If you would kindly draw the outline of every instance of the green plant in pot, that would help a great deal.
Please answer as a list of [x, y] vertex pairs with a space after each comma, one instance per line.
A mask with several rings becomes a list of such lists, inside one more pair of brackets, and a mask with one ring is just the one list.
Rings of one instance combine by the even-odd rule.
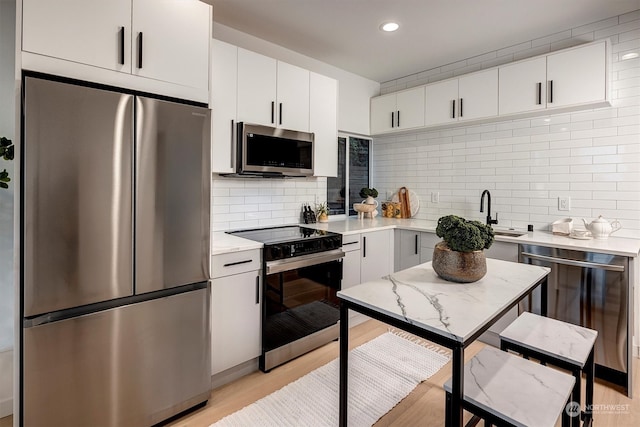
[[375, 198], [378, 197], [378, 191], [374, 188], [369, 188], [363, 187], [360, 191], [359, 196], [360, 194], [360, 197], [364, 198], [363, 203], [368, 204], [375, 204]]
[[490, 248], [494, 240], [494, 233], [491, 227], [474, 220], [469, 220], [453, 215], [449, 215], [439, 218], [436, 230], [436, 235], [444, 240], [435, 246], [432, 261], [432, 267], [440, 277], [446, 280], [459, 283], [467, 283], [474, 282], [482, 278], [486, 273], [486, 260], [483, 250]]

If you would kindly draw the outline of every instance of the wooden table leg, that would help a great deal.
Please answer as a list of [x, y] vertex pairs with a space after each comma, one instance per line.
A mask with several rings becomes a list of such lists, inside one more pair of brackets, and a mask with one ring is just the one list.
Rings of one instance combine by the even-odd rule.
[[340, 369], [339, 370], [339, 427], [347, 427], [348, 387], [347, 389], [348, 373], [348, 327], [349, 311], [345, 303], [341, 300], [340, 307], [340, 325], [339, 360]]

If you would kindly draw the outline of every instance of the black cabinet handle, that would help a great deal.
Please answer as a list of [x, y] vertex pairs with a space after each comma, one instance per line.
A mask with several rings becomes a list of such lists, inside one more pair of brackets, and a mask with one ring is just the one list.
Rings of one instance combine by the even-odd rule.
[[125, 39], [124, 41], [125, 35], [125, 29], [124, 27], [120, 27], [119, 34], [119, 63], [124, 66], [125, 60]]
[[395, 119], [395, 112], [392, 112], [391, 115], [391, 125], [392, 129], [394, 127]]
[[355, 244], [359, 243], [356, 241], [352, 241], [354, 242], [347, 242], [342, 244], [343, 247], [346, 246]]
[[225, 264], [224, 263], [223, 267], [227, 267], [239, 265], [249, 263], [253, 262], [252, 261], [252, 259], [248, 259], [248, 260], [239, 261]]
[[230, 165], [231, 169], [234, 169], [234, 162], [236, 154], [237, 148], [236, 136], [235, 129], [235, 124], [233, 118], [231, 121], [231, 133], [230, 131], [231, 139], [231, 147], [232, 147], [230, 151]]
[[138, 68], [141, 69], [143, 65], [143, 33], [139, 31], [138, 38]]
[[463, 116], [463, 98], [460, 98], [459, 103], [460, 104], [459, 109], [460, 107], [459, 117], [462, 118]]
[[272, 124], [275, 123], [275, 116], [274, 118], [275, 112], [275, 103], [273, 100], [271, 103], [271, 122]]
[[281, 103], [279, 103], [279, 124], [282, 125], [282, 118], [283, 104]]
[[397, 127], [400, 127], [400, 112], [398, 109], [397, 114]]
[[553, 80], [550, 80], [549, 83], [549, 103], [553, 103]]
[[453, 100], [452, 101], [452, 113], [451, 118], [455, 118], [455, 113], [456, 109], [455, 105], [456, 103], [455, 99]]
[[415, 237], [415, 253], [417, 256], [418, 252], [418, 234], [416, 234]]
[[537, 105], [541, 105], [542, 86], [542, 82], [538, 82], [540, 83], [537, 83]]
[[366, 237], [363, 236], [363, 258], [367, 257], [366, 256]]
[[259, 304], [260, 300], [260, 285], [259, 287], [260, 277], [258, 276], [256, 276], [256, 298], [255, 303], [258, 304]]

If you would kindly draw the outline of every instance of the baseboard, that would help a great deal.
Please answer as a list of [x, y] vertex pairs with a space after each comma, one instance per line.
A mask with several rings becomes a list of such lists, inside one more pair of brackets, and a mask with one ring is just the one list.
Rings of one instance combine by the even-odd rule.
[[6, 398], [8, 399], [0, 400], [0, 418], [3, 418], [13, 414], [13, 398]]
[[258, 371], [258, 357], [213, 375], [211, 381], [211, 386], [212, 390], [238, 379], [253, 372]]

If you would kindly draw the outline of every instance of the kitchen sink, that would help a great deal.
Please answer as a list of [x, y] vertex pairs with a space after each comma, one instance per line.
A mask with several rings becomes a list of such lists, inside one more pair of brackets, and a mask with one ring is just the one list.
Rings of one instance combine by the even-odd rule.
[[494, 235], [499, 236], [515, 237], [519, 237], [524, 235], [528, 233], [527, 232], [509, 229], [497, 229], [499, 230], [494, 229]]

